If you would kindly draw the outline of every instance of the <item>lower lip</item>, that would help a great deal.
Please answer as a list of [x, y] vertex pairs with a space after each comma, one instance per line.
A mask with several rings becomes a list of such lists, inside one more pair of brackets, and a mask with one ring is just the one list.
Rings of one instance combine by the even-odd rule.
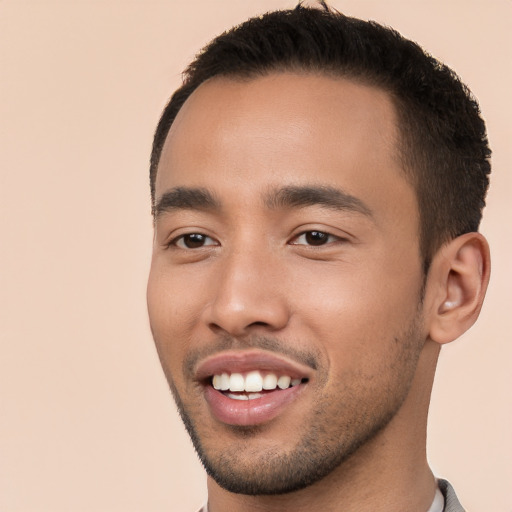
[[283, 410], [288, 405], [298, 397], [304, 388], [304, 383], [284, 390], [277, 390], [263, 395], [262, 397], [248, 400], [238, 400], [229, 398], [209, 385], [205, 387], [205, 397], [212, 413], [218, 420], [226, 424], [241, 426], [251, 426], [265, 423], [277, 417]]

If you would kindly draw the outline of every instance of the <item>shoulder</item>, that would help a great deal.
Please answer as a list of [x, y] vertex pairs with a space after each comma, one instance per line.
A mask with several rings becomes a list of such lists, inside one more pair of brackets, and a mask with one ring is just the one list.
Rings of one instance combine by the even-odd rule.
[[444, 512], [466, 512], [459, 501], [451, 484], [447, 481], [442, 479], [438, 479], [438, 484], [439, 488], [443, 494], [445, 499], [445, 505]]

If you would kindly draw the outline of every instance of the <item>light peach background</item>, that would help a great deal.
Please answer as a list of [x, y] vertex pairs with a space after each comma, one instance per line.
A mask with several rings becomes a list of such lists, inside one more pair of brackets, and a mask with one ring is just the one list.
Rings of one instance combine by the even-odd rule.
[[[295, 0], [96, 1], [0, 0], [0, 337], [0, 511], [51, 511], [193, 511], [205, 499], [205, 478], [177, 415], [159, 366], [146, 319], [145, 288], [152, 237], [147, 173], [152, 132], [167, 98], [180, 82], [180, 71], [202, 45], [229, 26], [270, 9], [294, 6]], [[429, 431], [429, 456], [436, 473], [451, 480], [469, 511], [512, 512], [512, 409], [511, 405], [512, 307], [512, 177], [511, 124], [512, 2], [508, 0], [453, 0], [421, 1], [341, 0], [331, 2], [345, 13], [390, 24], [454, 67], [479, 98], [494, 152], [494, 176], [482, 229], [491, 242], [494, 267], [488, 298], [477, 327], [443, 351], [434, 392]]]

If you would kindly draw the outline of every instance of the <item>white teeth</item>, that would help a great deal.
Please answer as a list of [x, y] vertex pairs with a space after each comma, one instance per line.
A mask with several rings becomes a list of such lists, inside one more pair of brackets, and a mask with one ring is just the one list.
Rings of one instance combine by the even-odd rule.
[[302, 381], [299, 377], [292, 380], [290, 376], [284, 375], [278, 376], [274, 373], [267, 373], [264, 377], [259, 370], [251, 371], [244, 375], [240, 373], [234, 373], [230, 375], [226, 372], [214, 375], [212, 379], [212, 385], [216, 390], [229, 391], [233, 393], [245, 392], [248, 394], [242, 395], [236, 395], [229, 393], [225, 393], [231, 398], [242, 400], [258, 398], [264, 395], [260, 393], [263, 389], [271, 391], [278, 388], [282, 390], [299, 385]]
[[262, 394], [258, 393], [241, 394], [237, 394], [227, 393], [227, 396], [232, 399], [239, 400], [251, 400], [259, 398], [263, 396]]
[[263, 383], [262, 385], [263, 389], [268, 390], [272, 390], [276, 388], [277, 386], [277, 376], [274, 374], [267, 374], [263, 379]]
[[222, 373], [220, 377], [220, 389], [223, 391], [225, 391], [229, 389], [230, 385], [230, 378], [229, 374], [225, 373]]
[[241, 394], [239, 395], [228, 393], [227, 392], [227, 396], [232, 399], [239, 400], [249, 400], [249, 399], [248, 395]]
[[230, 390], [235, 392], [244, 391], [245, 389], [245, 380], [242, 374], [237, 373], [233, 373], [230, 377], [230, 383], [229, 388]]
[[289, 386], [290, 388], [291, 379], [289, 376], [282, 376], [278, 378], [277, 384], [280, 389], [287, 389]]
[[252, 371], [246, 375], [245, 380], [245, 391], [250, 392], [258, 392], [262, 390], [263, 380], [261, 375], [259, 371]]

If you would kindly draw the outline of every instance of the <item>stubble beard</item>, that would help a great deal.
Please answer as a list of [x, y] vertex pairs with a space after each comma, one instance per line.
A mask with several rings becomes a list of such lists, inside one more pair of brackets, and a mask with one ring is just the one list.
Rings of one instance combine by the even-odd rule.
[[223, 488], [233, 493], [249, 495], [276, 495], [298, 491], [319, 481], [341, 466], [386, 427], [399, 410], [409, 392], [423, 343], [419, 329], [419, 313], [403, 334], [394, 338], [393, 342], [397, 348], [393, 359], [378, 370], [388, 376], [383, 382], [376, 373], [371, 386], [364, 377], [355, 373], [346, 376], [342, 385], [329, 393], [320, 393], [308, 422], [301, 425], [303, 432], [295, 446], [285, 453], [278, 444], [261, 449], [261, 443], [255, 443], [258, 447], [251, 447], [251, 440], [256, 439], [265, 429], [265, 425], [249, 427], [226, 426], [238, 441], [229, 443], [220, 450], [212, 450], [209, 445], [211, 436], [206, 432], [201, 432], [191, 413], [184, 404], [170, 376], [168, 380], [180, 415], [197, 453], [207, 473]]

